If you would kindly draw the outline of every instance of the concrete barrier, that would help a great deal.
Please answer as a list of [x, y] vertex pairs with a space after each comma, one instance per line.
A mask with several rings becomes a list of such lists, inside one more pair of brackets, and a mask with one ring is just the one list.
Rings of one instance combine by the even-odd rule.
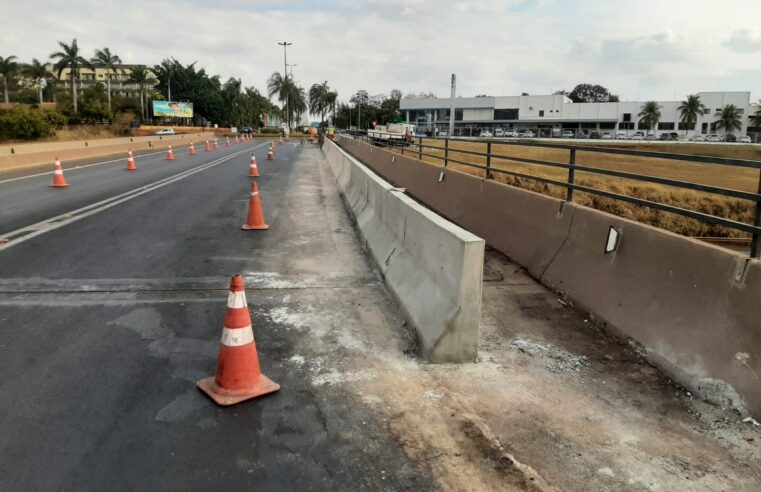
[[424, 357], [431, 362], [470, 362], [476, 357], [478, 348], [484, 249], [484, 240], [442, 218], [419, 204], [368, 169], [330, 141], [326, 139], [323, 149], [349, 209], [355, 218], [368, 250], [383, 274], [385, 282], [405, 312], [418, 336]]
[[127, 150], [165, 149], [167, 145], [189, 144], [192, 140], [197, 146], [206, 140], [215, 138], [214, 134], [210, 132], [205, 133], [134, 137], [111, 138], [73, 141], [53, 142], [40, 142], [9, 144], [3, 144], [0, 148], [0, 171], [26, 168], [46, 164], [51, 164], [56, 157], [63, 161], [104, 156], [121, 153], [126, 154]]
[[[337, 141], [369, 167], [444, 216], [484, 238], [488, 243], [528, 269], [533, 276], [549, 287], [560, 290], [614, 334], [641, 347], [646, 356], [678, 382], [706, 400], [758, 416], [761, 412], [761, 263], [740, 254], [599, 211], [448, 169], [440, 183], [441, 167], [391, 153], [351, 139], [338, 137]], [[611, 225], [621, 232], [619, 247], [610, 254], [604, 254], [604, 247]]]

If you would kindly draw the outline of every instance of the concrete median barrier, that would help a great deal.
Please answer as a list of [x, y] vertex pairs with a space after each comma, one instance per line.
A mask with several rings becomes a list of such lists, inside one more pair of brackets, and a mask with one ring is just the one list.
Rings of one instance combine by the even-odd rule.
[[332, 142], [326, 141], [323, 147], [324, 153], [370, 253], [384, 277], [385, 282], [415, 328], [425, 358], [432, 362], [470, 362], [476, 357], [478, 348], [484, 247], [484, 240], [446, 220], [421, 205], [364, 166]]
[[[734, 252], [599, 211], [456, 171], [446, 170], [442, 179], [440, 167], [386, 151], [345, 137], [338, 137], [338, 143], [368, 166], [437, 212], [482, 237], [491, 245], [524, 267], [545, 285], [560, 291], [612, 333], [638, 347], [649, 360], [660, 367], [675, 380], [706, 400], [757, 416], [761, 415], [761, 263]], [[605, 246], [611, 226], [620, 232], [620, 241], [616, 250], [605, 255]]]

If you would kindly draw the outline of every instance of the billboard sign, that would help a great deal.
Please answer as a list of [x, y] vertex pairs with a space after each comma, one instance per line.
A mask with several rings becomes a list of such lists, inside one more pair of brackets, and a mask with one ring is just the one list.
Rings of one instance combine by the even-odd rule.
[[154, 116], [176, 117], [183, 118], [193, 118], [193, 103], [187, 102], [181, 102], [161, 101], [153, 100], [153, 112]]

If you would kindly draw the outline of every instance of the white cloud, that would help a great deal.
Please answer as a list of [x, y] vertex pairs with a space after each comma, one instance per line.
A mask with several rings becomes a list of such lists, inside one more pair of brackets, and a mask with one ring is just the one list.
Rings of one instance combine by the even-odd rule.
[[[761, 66], [761, 36], [758, 27], [747, 27], [747, 19], [761, 19], [761, 1], [725, 0], [719, 10], [711, 0], [676, 1], [640, 0], [636, 6], [606, 0], [482, 0], [473, 3], [460, 0], [339, 0], [320, 2], [223, 0], [212, 3], [199, 1], [139, 0], [120, 2], [110, 0], [3, 0], [0, 4], [0, 18], [5, 19], [0, 34], [0, 55], [16, 55], [23, 60], [46, 57], [57, 48], [56, 41], [76, 37], [88, 57], [95, 48], [109, 47], [127, 63], [154, 64], [169, 56], [187, 64], [196, 61], [210, 73], [243, 78], [243, 84], [264, 91], [269, 74], [283, 69], [283, 49], [276, 44], [284, 39], [294, 43], [288, 50], [288, 62], [296, 64], [294, 75], [303, 86], [326, 79], [344, 101], [359, 88], [375, 94], [397, 89], [407, 92], [431, 91], [448, 95], [449, 74], [457, 72], [460, 95], [538, 93], [571, 88], [578, 82], [600, 83], [625, 98], [670, 98], [701, 90], [757, 90], [760, 82], [750, 67]], [[738, 26], [723, 45], [717, 26]]]

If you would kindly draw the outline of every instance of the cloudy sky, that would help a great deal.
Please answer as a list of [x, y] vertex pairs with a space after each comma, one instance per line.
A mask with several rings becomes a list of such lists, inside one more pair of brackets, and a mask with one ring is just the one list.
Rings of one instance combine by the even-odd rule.
[[172, 56], [184, 63], [195, 62], [225, 79], [233, 75], [264, 92], [267, 77], [275, 70], [283, 71], [283, 52], [277, 41], [292, 41], [287, 54], [297, 81], [306, 86], [325, 79], [338, 91], [341, 101], [361, 88], [373, 95], [400, 88], [404, 93], [430, 91], [447, 96], [450, 73], [458, 75], [458, 95], [514, 95], [523, 92], [542, 94], [586, 82], [601, 83], [624, 100], [679, 99], [691, 92], [719, 90], [750, 90], [754, 99], [761, 97], [761, 1], [757, 0], [603, 0], [528, 0], [428, 1], [420, 0], [244, 1], [86, 0], [1, 0], [0, 56], [17, 55], [23, 62], [35, 57], [44, 59], [57, 48], [56, 41], [77, 38], [88, 58], [94, 49], [107, 46], [127, 63], [153, 64]]

